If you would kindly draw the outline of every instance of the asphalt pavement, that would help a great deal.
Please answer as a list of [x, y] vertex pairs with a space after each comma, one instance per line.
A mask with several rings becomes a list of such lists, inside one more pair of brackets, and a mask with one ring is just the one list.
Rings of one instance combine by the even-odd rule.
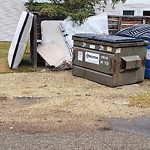
[[148, 115], [146, 116], [136, 117], [131, 119], [125, 120], [121, 118], [112, 118], [108, 119], [108, 121], [110, 124], [112, 129], [118, 131], [130, 132], [131, 133], [139, 134], [141, 135], [150, 137], [150, 115]]
[[111, 130], [107, 131], [96, 130], [98, 131], [88, 132], [81, 132], [53, 133], [38, 133], [34, 134], [20, 133], [13, 133], [4, 131], [0, 131], [0, 150], [150, 150], [150, 137], [137, 134], [115, 131]]

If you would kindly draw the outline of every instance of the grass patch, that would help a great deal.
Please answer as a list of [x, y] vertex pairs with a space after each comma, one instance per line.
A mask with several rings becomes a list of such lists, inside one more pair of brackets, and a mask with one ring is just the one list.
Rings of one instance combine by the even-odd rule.
[[30, 61], [29, 45], [27, 48], [23, 58], [18, 68], [19, 69], [13, 70], [9, 68], [7, 58], [8, 60], [8, 51], [11, 43], [9, 42], [0, 42], [0, 73], [4, 73], [19, 72], [30, 72], [37, 71], [37, 69], [34, 69]]
[[135, 107], [146, 108], [150, 108], [150, 93], [143, 93], [136, 96], [132, 97], [130, 97], [129, 102], [129, 107]]

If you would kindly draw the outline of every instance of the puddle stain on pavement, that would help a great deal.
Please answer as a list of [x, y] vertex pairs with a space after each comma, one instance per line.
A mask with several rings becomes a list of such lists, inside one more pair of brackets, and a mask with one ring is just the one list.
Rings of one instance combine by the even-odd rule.
[[110, 125], [113, 130], [127, 132], [136, 134], [140, 134], [141, 135], [150, 137], [150, 116], [148, 115], [146, 116], [138, 117], [128, 120], [126, 120], [118, 118], [109, 118], [108, 121]]

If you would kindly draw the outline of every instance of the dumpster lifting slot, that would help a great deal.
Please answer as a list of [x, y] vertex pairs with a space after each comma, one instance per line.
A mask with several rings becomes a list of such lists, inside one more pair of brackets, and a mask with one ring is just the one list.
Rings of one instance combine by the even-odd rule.
[[129, 56], [121, 57], [121, 69], [126, 70], [140, 68], [141, 66], [141, 58], [137, 55], [133, 55], [135, 56]]

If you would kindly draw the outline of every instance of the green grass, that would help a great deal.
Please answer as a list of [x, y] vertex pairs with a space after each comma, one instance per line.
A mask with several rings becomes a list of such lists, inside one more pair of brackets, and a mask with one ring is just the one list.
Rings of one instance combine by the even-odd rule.
[[150, 108], [150, 93], [143, 93], [136, 96], [132, 97], [130, 97], [129, 102], [129, 107], [135, 107], [146, 108]]
[[33, 68], [31, 63], [30, 62], [30, 57], [29, 48], [29, 44], [28, 46], [25, 53], [23, 58], [18, 68], [19, 69], [13, 70], [9, 68], [7, 59], [8, 57], [8, 51], [11, 43], [9, 42], [0, 42], [0, 73], [4, 73], [19, 72], [31, 72], [36, 71], [38, 70]]

